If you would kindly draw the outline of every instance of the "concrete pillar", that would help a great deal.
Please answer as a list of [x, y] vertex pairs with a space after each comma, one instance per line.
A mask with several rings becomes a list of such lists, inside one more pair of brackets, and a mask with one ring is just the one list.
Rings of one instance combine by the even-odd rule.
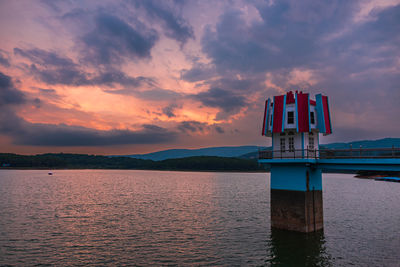
[[320, 169], [314, 168], [311, 164], [303, 163], [278, 164], [271, 165], [271, 225], [275, 228], [303, 232], [313, 232], [323, 228], [323, 211], [322, 188], [322, 173]]

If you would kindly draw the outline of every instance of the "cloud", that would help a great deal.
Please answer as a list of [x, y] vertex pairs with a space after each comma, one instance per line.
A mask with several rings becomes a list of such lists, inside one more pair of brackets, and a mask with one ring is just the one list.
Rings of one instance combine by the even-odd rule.
[[33, 63], [36, 64], [44, 66], [53, 66], [58, 67], [62, 66], [69, 67], [76, 67], [76, 65], [71, 59], [64, 57], [60, 56], [55, 52], [51, 52], [36, 48], [28, 50], [24, 50], [19, 48], [14, 48], [14, 53], [15, 55], [19, 55], [28, 59]]
[[135, 26], [127, 23], [118, 17], [112, 15], [101, 13], [96, 16], [95, 21], [95, 28], [90, 32], [84, 35], [81, 39], [84, 45], [82, 48], [82, 54], [85, 62], [91, 65], [103, 65], [120, 64], [128, 59], [133, 60], [143, 59], [151, 57], [151, 50], [159, 38], [157, 33], [153, 30], [149, 29], [143, 24], [138, 21], [135, 21]]
[[319, 41], [326, 33], [340, 31], [351, 19], [351, 15], [356, 5], [351, 1], [334, 1], [320, 3], [312, 1], [299, 5], [297, 1], [275, 1], [271, 4], [259, 4], [255, 6], [261, 19], [253, 22], [246, 22], [242, 11], [228, 8], [226, 12], [221, 16], [214, 30], [210, 27], [206, 28], [202, 41], [203, 50], [212, 60], [220, 72], [227, 70], [236, 70], [244, 73], [269, 71], [280, 68], [307, 66], [319, 59], [320, 53], [324, 48]]
[[45, 83], [50, 85], [61, 84], [76, 86], [86, 85], [90, 83], [84, 72], [82, 72], [75, 68], [74, 67], [62, 66], [54, 68], [39, 68], [33, 63], [29, 68], [30, 73], [35, 76], [37, 80], [43, 81]]
[[51, 52], [36, 48], [28, 49], [14, 48], [14, 54], [28, 59], [31, 63], [27, 70], [32, 75], [38, 80], [42, 81], [50, 85], [60, 84], [73, 85], [75, 86], [86, 85], [90, 83], [86, 73], [80, 70], [78, 65], [74, 61], [69, 58], [60, 56], [55, 52]]
[[59, 6], [62, 3], [66, 1], [56, 0], [40, 0], [40, 1], [43, 5], [47, 7], [53, 11], [58, 12], [62, 11], [61, 10]]
[[180, 122], [177, 127], [181, 132], [186, 133], [197, 133], [202, 132], [207, 128], [207, 124], [196, 121], [182, 121], [184, 122]]
[[154, 101], [159, 101], [163, 102], [168, 101], [174, 101], [184, 96], [184, 94], [181, 94], [171, 90], [159, 88], [144, 88], [146, 89], [138, 88], [130, 88], [116, 89], [110, 88], [112, 89], [103, 88], [103, 91], [114, 94], [125, 95], [130, 95], [134, 96], [143, 100]]
[[223, 128], [219, 126], [215, 126], [215, 130], [220, 134], [224, 134], [225, 132]]
[[193, 96], [193, 98], [201, 102], [205, 106], [221, 108], [223, 111], [228, 112], [236, 111], [243, 107], [247, 104], [246, 98], [243, 96], [235, 94], [231, 91], [226, 90], [219, 88], [212, 88], [207, 91], [199, 93]]
[[[24, 94], [15, 88], [10, 77], [0, 72], [0, 133], [11, 137], [14, 144], [20, 145], [43, 146], [105, 146], [129, 144], [155, 144], [173, 142], [177, 137], [177, 133], [155, 125], [148, 124], [142, 125], [142, 129], [136, 131], [115, 129], [106, 131], [93, 129], [79, 126], [73, 126], [62, 124], [54, 124], [32, 123], [25, 120], [17, 115], [14, 110], [17, 107], [26, 102]], [[32, 103], [37, 107], [41, 107], [41, 99], [35, 98]], [[50, 90], [44, 92], [53, 92]]]
[[[202, 50], [215, 66], [217, 75], [221, 77], [217, 80], [205, 80], [202, 84], [209, 84], [211, 89], [194, 97], [205, 105], [220, 108], [219, 119], [224, 111], [233, 114], [240, 109], [232, 110], [235, 106], [254, 105], [254, 97], [264, 92], [265, 97], [281, 93], [285, 90], [304, 90], [314, 93], [321, 92], [327, 94], [333, 103], [333, 113], [336, 109], [351, 112], [354, 101], [367, 104], [374, 108], [374, 112], [363, 109], [354, 114], [359, 120], [365, 115], [381, 114], [380, 121], [384, 121], [388, 124], [396, 119], [394, 114], [398, 114], [398, 105], [394, 99], [399, 100], [400, 90], [398, 81], [400, 65], [398, 59], [400, 55], [398, 34], [399, 28], [400, 5], [377, 9], [373, 9], [373, 19], [355, 23], [354, 18], [362, 4], [358, 1], [335, 1], [325, 2], [307, 1], [301, 4], [296, 1], [274, 1], [269, 4], [253, 2], [259, 18], [253, 20], [249, 19], [244, 11], [228, 8], [219, 18], [216, 25], [206, 27], [201, 42]], [[194, 64], [192, 69], [194, 74], [201, 73]], [[241, 76], [238, 80], [232, 79], [234, 75]], [[258, 109], [262, 111], [261, 100]], [[194, 75], [192, 81], [196, 81], [196, 75]], [[185, 70], [184, 74], [191, 73]], [[271, 81], [274, 86], [270, 86]]]
[[[32, 63], [27, 69], [29, 73], [39, 80], [50, 85], [54, 85], [59, 84], [75, 86], [92, 85], [97, 85], [111, 87], [116, 84], [119, 84], [128, 88], [135, 88], [144, 86], [152, 88], [156, 86], [156, 82], [154, 78], [140, 76], [136, 77], [127, 76], [124, 72], [112, 68], [102, 71], [100, 70], [96, 73], [88, 73], [82, 70], [80, 66], [73, 61], [72, 59], [58, 55], [56, 52], [51, 52], [36, 48], [26, 50], [19, 48], [14, 48], [14, 53], [27, 59]], [[104, 91], [113, 93], [115, 91], [104, 88]]]
[[176, 133], [172, 132], [160, 127], [149, 125], [143, 126], [143, 129], [135, 131], [127, 130], [120, 130], [116, 129], [107, 131], [97, 130], [79, 126], [71, 126], [63, 124], [56, 125], [52, 124], [29, 123], [21, 119], [17, 120], [14, 116], [13, 121], [8, 121], [0, 129], [2, 132], [12, 136], [14, 144], [22, 145], [41, 146], [105, 146], [129, 144], [157, 144], [170, 142], [176, 140]]
[[160, 22], [163, 27], [165, 35], [170, 38], [174, 39], [179, 42], [183, 45], [190, 39], [195, 39], [193, 28], [176, 10], [176, 4], [181, 2], [173, 1], [175, 2], [159, 1], [155, 1], [151, 0], [143, 1], [139, 0], [133, 2], [137, 7], [141, 7], [145, 10], [148, 15], [152, 20]]
[[264, 79], [266, 78], [262, 75], [249, 75], [242, 77], [240, 74], [236, 75], [231, 75], [225, 74], [224, 77], [217, 79], [213, 79], [209, 81], [204, 81], [202, 85], [210, 87], [208, 90], [187, 96], [200, 102], [205, 106], [217, 108], [220, 110], [216, 115], [216, 120], [224, 120], [242, 111], [244, 107], [249, 107], [254, 104], [254, 95], [262, 92], [265, 88]]
[[173, 103], [163, 108], [162, 109], [162, 113], [166, 115], [169, 118], [176, 117], [175, 112], [176, 109], [180, 107], [180, 106], [175, 103]]
[[6, 53], [0, 49], [0, 65], [3, 65], [5, 67], [10, 67], [9, 58], [8, 60], [7, 54], [8, 53]]
[[25, 102], [25, 95], [20, 91], [15, 88], [12, 82], [11, 77], [4, 74], [4, 73], [0, 72], [0, 110], [3, 109], [8, 106], [12, 105], [21, 104]]
[[35, 107], [36, 108], [40, 108], [42, 106], [42, 102], [41, 99], [38, 98], [34, 98], [32, 102]]
[[44, 94], [56, 94], [56, 90], [54, 89], [49, 88], [49, 89], [44, 88], [32, 87], [32, 89], [35, 89]]
[[129, 76], [122, 72], [117, 70], [110, 70], [108, 71], [99, 73], [99, 74], [91, 79], [90, 78], [90, 83], [98, 85], [104, 85], [111, 86], [114, 84], [118, 84], [130, 87], [134, 87], [134, 88], [143, 86], [147, 86], [152, 87], [156, 86], [156, 82], [154, 78], [140, 76], [136, 77], [133, 77]]
[[181, 71], [181, 79], [182, 79], [189, 82], [196, 82], [210, 79], [211, 78], [215, 77], [216, 73], [215, 71], [216, 71], [214, 67], [209, 65], [200, 63], [196, 63], [191, 69], [185, 69]]

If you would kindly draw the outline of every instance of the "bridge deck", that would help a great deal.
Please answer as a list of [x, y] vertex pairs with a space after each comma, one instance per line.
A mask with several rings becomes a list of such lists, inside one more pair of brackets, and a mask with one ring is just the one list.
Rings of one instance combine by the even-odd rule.
[[379, 148], [377, 149], [371, 149], [325, 150], [311, 150], [279, 151], [271, 151], [269, 150], [259, 151], [259, 163], [265, 165], [269, 166], [272, 164], [311, 164], [318, 168], [326, 170], [356, 170], [395, 171], [400, 171], [400, 148]]

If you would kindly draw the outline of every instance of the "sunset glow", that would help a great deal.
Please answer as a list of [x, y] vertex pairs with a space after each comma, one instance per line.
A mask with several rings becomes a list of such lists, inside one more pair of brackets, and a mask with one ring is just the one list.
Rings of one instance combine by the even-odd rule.
[[0, 142], [2, 152], [29, 154], [52, 152], [65, 152], [107, 154], [126, 154], [143, 153], [172, 148], [196, 148], [212, 146], [269, 145], [268, 140], [260, 135], [265, 99], [292, 90], [329, 95], [335, 134], [320, 140], [324, 143], [400, 136], [400, 90], [400, 1], [332, 1], [328, 3], [309, 1], [302, 6], [296, 1], [53, 1], [1, 1], [0, 6]]

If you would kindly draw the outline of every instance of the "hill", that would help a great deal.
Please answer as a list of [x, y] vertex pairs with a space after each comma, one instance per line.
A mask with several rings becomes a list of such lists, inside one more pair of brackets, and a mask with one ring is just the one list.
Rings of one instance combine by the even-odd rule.
[[[229, 157], [236, 157], [244, 159], [257, 159], [259, 149], [271, 149], [271, 147], [245, 146], [233, 146], [229, 147], [213, 147], [197, 149], [174, 149], [166, 150], [145, 154], [126, 155], [123, 157], [128, 157], [140, 159], [148, 159], [158, 161], [168, 159], [173, 159], [197, 156], [206, 156]], [[400, 138], [383, 138], [385, 139], [373, 140], [367, 140], [338, 143], [322, 144], [320, 146], [321, 148], [330, 149], [341, 149], [350, 148], [350, 144], [354, 148], [358, 148], [361, 146], [364, 148], [390, 148], [393, 146], [400, 147]]]
[[325, 147], [329, 149], [343, 149], [350, 148], [351, 145], [353, 149], [354, 148], [358, 148], [362, 145], [362, 148], [391, 148], [392, 146], [396, 147], [400, 147], [400, 138], [383, 138], [385, 139], [372, 140], [352, 141], [353, 142], [343, 143], [339, 143], [321, 144], [320, 146], [325, 148]]
[[198, 156], [206, 156], [229, 157], [238, 157], [245, 154], [259, 150], [257, 146], [240, 146], [234, 147], [215, 147], [196, 149], [174, 149], [166, 150], [145, 154], [124, 155], [128, 157], [139, 159], [148, 159], [156, 161], [160, 161], [162, 160], [176, 158], [174, 159], [181, 158], [191, 157]]

